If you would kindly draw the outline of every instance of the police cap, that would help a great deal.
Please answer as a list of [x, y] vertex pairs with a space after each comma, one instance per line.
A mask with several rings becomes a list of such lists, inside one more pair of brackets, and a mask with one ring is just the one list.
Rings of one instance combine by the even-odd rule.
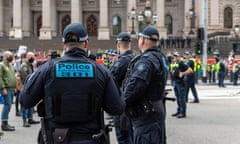
[[139, 37], [143, 37], [150, 40], [154, 41], [158, 41], [159, 39], [159, 31], [156, 29], [157, 28], [151, 25], [146, 26], [144, 29], [143, 29], [141, 33], [138, 34]]
[[130, 42], [131, 40], [130, 34], [127, 32], [123, 32], [119, 33], [119, 35], [117, 37], [116, 42], [119, 41], [125, 41]]
[[185, 54], [186, 55], [190, 55], [193, 54], [189, 51], [185, 51], [184, 55]]
[[173, 56], [180, 56], [180, 53], [178, 52], [174, 52]]
[[118, 55], [118, 54], [117, 50], [112, 50], [110, 55], [114, 56]]
[[[82, 42], [88, 40], [88, 35], [86, 30], [82, 24], [78, 23], [72, 23], [68, 25], [67, 25], [63, 32], [63, 36], [62, 40], [64, 43], [73, 42]], [[77, 41], [76, 39], [72, 36], [76, 36], [77, 37]]]

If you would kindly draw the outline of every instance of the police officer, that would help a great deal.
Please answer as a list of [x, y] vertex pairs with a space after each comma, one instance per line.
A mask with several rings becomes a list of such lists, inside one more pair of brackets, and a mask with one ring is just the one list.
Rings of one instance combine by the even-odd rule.
[[[185, 79], [186, 89], [186, 102], [188, 102], [188, 99], [189, 89], [191, 89], [193, 97], [194, 97], [194, 101], [193, 99], [192, 103], [199, 103], [199, 100], [197, 91], [195, 85], [195, 77], [194, 73], [189, 73], [191, 74], [186, 75]], [[185, 51], [184, 55], [185, 54], [186, 63], [193, 71], [195, 63], [193, 58], [192, 57], [192, 53], [189, 51]]]
[[[133, 57], [133, 52], [131, 49], [131, 38], [128, 32], [121, 32], [117, 37], [116, 41], [117, 49], [117, 50], [119, 53], [120, 54], [117, 60], [118, 61], [115, 61], [110, 69], [111, 72], [115, 78], [117, 83], [120, 86], [118, 87], [122, 87], [122, 83], [124, 79], [125, 75], [127, 71], [127, 67], [129, 63], [134, 56]], [[124, 114], [120, 115], [122, 116], [116, 116], [114, 119], [115, 124], [116, 132], [117, 139], [119, 144], [132, 144], [133, 142], [133, 134], [132, 127], [130, 121], [126, 115]]]
[[104, 144], [104, 133], [102, 133], [101, 120], [101, 109], [112, 115], [120, 115], [124, 111], [125, 103], [121, 96], [117, 87], [109, 70], [91, 59], [87, 57], [88, 41], [88, 35], [86, 30], [81, 23], [72, 23], [65, 28], [63, 34], [63, 39], [65, 51], [64, 56], [59, 58], [54, 59], [45, 63], [27, 79], [27, 81], [20, 95], [21, 103], [24, 107], [31, 107], [43, 100], [44, 109], [43, 114], [45, 120], [42, 122], [41, 134], [38, 140], [42, 143], [52, 143], [57, 144], [68, 143], [81, 144], [79, 143], [98, 144]]
[[225, 87], [224, 83], [224, 79], [226, 71], [225, 64], [223, 62], [223, 58], [220, 58], [216, 65], [217, 69], [218, 79], [218, 85], [219, 87], [223, 87], [224, 88]]
[[123, 95], [127, 104], [126, 109], [126, 115], [130, 118], [133, 125], [134, 133], [134, 144], [143, 144], [147, 143], [156, 144], [163, 144], [165, 137], [165, 115], [163, 102], [165, 85], [166, 85], [165, 69], [160, 49], [158, 48], [159, 34], [158, 30], [154, 26], [150, 25], [144, 28], [142, 32], [138, 36], [138, 44], [141, 55], [137, 56], [130, 62], [126, 76], [126, 78], [123, 83]]
[[193, 72], [191, 68], [182, 61], [179, 53], [177, 52], [176, 51], [173, 55], [173, 62], [174, 62], [172, 71], [171, 71], [173, 78], [173, 83], [174, 91], [176, 96], [177, 102], [177, 112], [173, 114], [172, 115], [172, 116], [176, 116], [178, 118], [185, 118], [186, 116], [186, 92], [184, 80], [184, 76]]
[[233, 65], [232, 71], [233, 73], [233, 85], [237, 85], [238, 77], [239, 72], [239, 68], [240, 64], [239, 66], [240, 62], [240, 61], [235, 61]]

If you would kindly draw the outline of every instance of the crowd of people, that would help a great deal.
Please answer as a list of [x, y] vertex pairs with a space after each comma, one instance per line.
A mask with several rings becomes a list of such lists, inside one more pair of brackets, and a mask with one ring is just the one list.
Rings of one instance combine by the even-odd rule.
[[[140, 54], [135, 56], [131, 48], [132, 39], [128, 32], [120, 32], [116, 39], [116, 48], [107, 50], [103, 52], [99, 48], [95, 56], [91, 54], [88, 48], [89, 41], [87, 32], [83, 25], [79, 23], [72, 23], [65, 28], [63, 34], [64, 54], [61, 56], [54, 52], [49, 53], [46, 61], [40, 64], [33, 64], [36, 62], [34, 53], [29, 51], [17, 57], [11, 52], [7, 51], [3, 52], [3, 58], [0, 64], [0, 84], [1, 94], [3, 98], [3, 107], [1, 117], [2, 122], [1, 127], [2, 131], [15, 131], [15, 127], [8, 123], [12, 103], [15, 102], [16, 112], [16, 116], [22, 116], [23, 127], [29, 127], [40, 122], [33, 119], [36, 104], [42, 124], [38, 139], [38, 144], [53, 143], [74, 143], [79, 144], [83, 141], [90, 144], [102, 144], [107, 143], [105, 127], [102, 124], [102, 120], [103, 110], [113, 117], [117, 140], [119, 144], [144, 144], [148, 143], [159, 144], [167, 144], [165, 123], [166, 113], [164, 102], [166, 85], [169, 75], [177, 101], [177, 110], [172, 116], [179, 118], [186, 118], [187, 107], [189, 91], [191, 89], [193, 97], [192, 103], [198, 103], [200, 102], [195, 84], [196, 84], [201, 70], [201, 64], [200, 60], [194, 57], [191, 51], [186, 51], [182, 56], [178, 51], [174, 52], [172, 56], [166, 57], [163, 53], [161, 47], [167, 47], [170, 45], [175, 47], [184, 48], [185, 39], [177, 39], [165, 40], [160, 39], [159, 31], [155, 27], [150, 25], [145, 27], [138, 35], [138, 46]], [[208, 64], [207, 70], [209, 78], [209, 83], [217, 81], [215, 76], [217, 75], [219, 87], [225, 87], [224, 82], [224, 78], [226, 74], [226, 62], [217, 54], [215, 58], [215, 63]], [[231, 77], [234, 85], [237, 85], [238, 73], [240, 68], [240, 63], [233, 60], [231, 73]], [[187, 45], [192, 41], [187, 38]]]
[[[23, 121], [23, 127], [29, 127], [33, 124], [39, 124], [40, 122], [36, 120], [33, 119], [33, 115], [36, 111], [33, 107], [29, 108], [25, 108], [24, 106], [20, 104], [19, 99], [19, 95], [26, 79], [27, 77], [28, 76], [36, 70], [40, 64], [40, 62], [37, 62], [34, 53], [30, 51], [17, 55], [14, 53], [10, 51], [4, 51], [2, 55], [2, 56], [0, 64], [0, 84], [1, 94], [3, 105], [1, 116], [1, 127], [2, 131], [15, 131], [15, 127], [9, 124], [9, 114], [11, 110], [12, 104], [15, 103], [15, 109], [16, 115], [17, 117], [21, 117]], [[51, 55], [57, 53], [53, 51], [49, 54], [47, 59], [49, 60], [52, 58], [58, 57], [55, 55], [53, 56]], [[0, 132], [0, 136], [4, 133]]]

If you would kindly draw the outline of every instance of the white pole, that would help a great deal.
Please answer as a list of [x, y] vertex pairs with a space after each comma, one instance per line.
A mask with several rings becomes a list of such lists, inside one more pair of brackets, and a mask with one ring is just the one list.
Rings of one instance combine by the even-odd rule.
[[207, 36], [208, 30], [207, 32], [208, 28], [208, 6], [207, 1], [209, 0], [203, 0], [203, 20], [202, 18], [203, 22], [204, 33], [203, 46], [203, 52], [202, 65], [202, 69], [203, 73], [202, 78], [203, 82], [207, 82], [206, 67], [207, 69]]

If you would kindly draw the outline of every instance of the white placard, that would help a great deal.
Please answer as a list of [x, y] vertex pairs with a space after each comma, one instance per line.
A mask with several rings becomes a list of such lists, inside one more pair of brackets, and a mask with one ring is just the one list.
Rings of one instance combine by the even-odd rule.
[[27, 52], [27, 46], [23, 45], [20, 45], [18, 49], [18, 51], [17, 55], [20, 56], [22, 56], [20, 55]]

